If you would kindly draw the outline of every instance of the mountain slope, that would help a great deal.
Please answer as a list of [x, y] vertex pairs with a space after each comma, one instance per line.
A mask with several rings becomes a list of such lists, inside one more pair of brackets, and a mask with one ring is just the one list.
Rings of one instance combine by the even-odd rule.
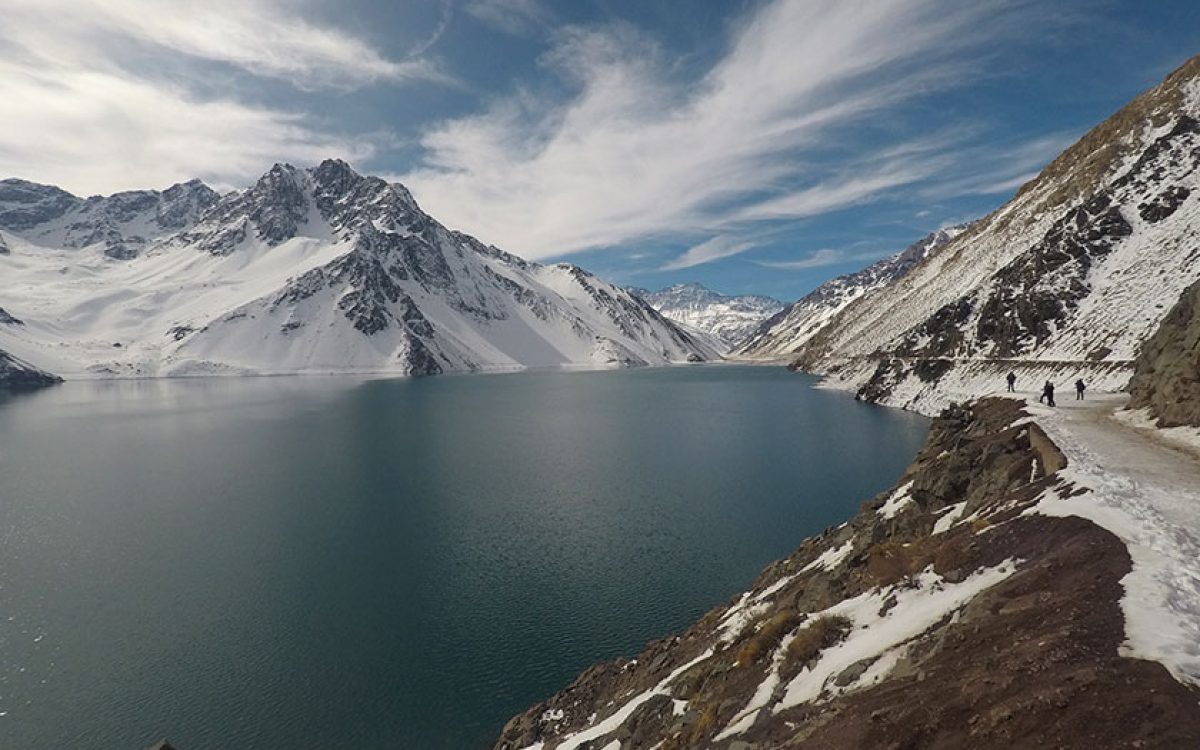
[[994, 388], [1010, 368], [1018, 371], [1024, 388], [1047, 378], [1061, 383], [1081, 377], [1103, 388], [1120, 389], [1128, 379], [1139, 350], [1187, 285], [1200, 278], [1200, 170], [1200, 59], [1196, 57], [1087, 135], [1053, 162], [1009, 202], [896, 281], [844, 308], [833, 320], [796, 352], [796, 366], [833, 375], [832, 385], [857, 390], [864, 398], [933, 412], [948, 399], [968, 397]]
[[698, 283], [676, 284], [654, 292], [640, 288], [628, 289], [643, 299], [666, 317], [687, 327], [715, 335], [727, 345], [735, 345], [752, 332], [765, 320], [783, 309], [783, 303], [770, 297], [755, 295], [729, 296], [720, 294]]
[[971, 224], [962, 224], [940, 229], [928, 235], [899, 253], [883, 259], [860, 271], [838, 277], [824, 284], [764, 322], [747, 337], [732, 353], [733, 357], [760, 360], [780, 360], [792, 356], [815, 335], [840, 311], [859, 298], [894, 281], [907, 273], [920, 262], [966, 230]]
[[7, 181], [0, 197], [0, 235], [9, 251], [0, 257], [4, 307], [25, 325], [0, 327], [0, 349], [63, 376], [162, 376], [225, 373], [370, 372], [417, 374], [501, 368], [654, 364], [716, 357], [714, 348], [669, 322], [640, 299], [574, 266], [529, 263], [443, 226], [421, 211], [404, 187], [357, 174], [343, 162], [331, 160], [307, 171], [277, 164], [251, 188], [219, 198], [197, 182], [159, 193], [151, 191], [80, 201], [54, 188]]

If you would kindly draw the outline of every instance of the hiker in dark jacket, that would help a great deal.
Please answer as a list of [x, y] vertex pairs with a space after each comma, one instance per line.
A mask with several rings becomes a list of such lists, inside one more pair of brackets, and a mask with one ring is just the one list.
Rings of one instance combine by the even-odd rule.
[[1043, 401], [1048, 405], [1052, 407], [1056, 406], [1054, 399], [1054, 386], [1050, 381], [1046, 381], [1045, 386], [1044, 384], [1042, 395], [1039, 399], [1040, 402]]
[[1007, 392], [1015, 392], [1014, 386], [1016, 378], [1015, 373], [1011, 372], [1006, 376], [1007, 384]]
[[1078, 379], [1075, 383], [1075, 387], [1077, 394], [1077, 400], [1084, 400], [1084, 394], [1086, 387], [1086, 385], [1082, 379]]

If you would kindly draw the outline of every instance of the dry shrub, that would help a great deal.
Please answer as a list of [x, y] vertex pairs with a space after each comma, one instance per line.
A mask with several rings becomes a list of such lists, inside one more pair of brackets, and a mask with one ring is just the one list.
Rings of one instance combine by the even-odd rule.
[[748, 666], [755, 663], [772, 650], [786, 634], [795, 628], [802, 621], [802, 617], [793, 609], [783, 609], [777, 612], [758, 629], [756, 633], [750, 636], [738, 651], [736, 665], [740, 667]]
[[973, 519], [971, 526], [974, 533], [978, 533], [988, 528], [992, 523], [986, 518], [981, 518]]
[[868, 575], [880, 585], [889, 585], [900, 581], [910, 576], [919, 568], [913, 551], [896, 542], [887, 541], [874, 545], [868, 550], [867, 571]]
[[692, 726], [689, 733], [689, 738], [691, 743], [696, 743], [701, 739], [715, 732], [718, 727], [718, 707], [714, 704], [710, 704], [705, 707], [697, 720]]
[[[960, 537], [939, 537], [925, 538], [907, 546], [894, 542], [883, 542], [868, 549], [867, 573], [878, 585], [885, 586], [909, 579], [932, 564], [935, 572], [942, 576], [947, 572], [961, 569], [970, 562], [970, 554]], [[976, 532], [989, 525], [985, 519], [978, 519], [974, 524]]]
[[712, 672], [712, 666], [706, 662], [693, 667], [683, 674], [675, 681], [672, 693], [673, 697], [690, 701], [700, 694]]
[[969, 556], [966, 547], [959, 539], [955, 538], [946, 541], [939, 545], [933, 552], [932, 560], [935, 572], [941, 575], [964, 567], [969, 561]]
[[788, 646], [787, 652], [788, 662], [798, 669], [812, 660], [822, 651], [844, 640], [851, 630], [852, 624], [848, 617], [840, 615], [825, 615], [815, 619], [797, 633]]

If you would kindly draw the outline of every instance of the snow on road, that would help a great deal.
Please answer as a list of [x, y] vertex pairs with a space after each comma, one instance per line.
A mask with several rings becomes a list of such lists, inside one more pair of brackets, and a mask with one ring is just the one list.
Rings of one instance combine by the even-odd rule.
[[1098, 395], [1081, 402], [1064, 393], [1056, 409], [1043, 406], [1031, 398], [1027, 409], [1068, 458], [1069, 465], [1061, 472], [1062, 477], [1092, 491], [1072, 498], [1046, 497], [1035, 510], [1046, 515], [1076, 515], [1087, 518], [1118, 536], [1127, 545], [1134, 569], [1121, 581], [1125, 589], [1122, 606], [1126, 622], [1125, 655], [1160, 661], [1179, 681], [1200, 684], [1200, 462], [1187, 453], [1169, 447], [1153, 435], [1122, 423], [1111, 415], [1128, 400], [1124, 395]]

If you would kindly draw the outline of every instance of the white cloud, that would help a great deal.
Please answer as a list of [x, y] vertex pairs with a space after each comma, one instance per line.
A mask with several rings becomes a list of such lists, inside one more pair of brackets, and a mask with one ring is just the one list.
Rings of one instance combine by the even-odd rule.
[[[864, 163], [884, 160], [886, 166], [854, 179], [823, 172], [820, 158], [839, 142], [845, 128], [926, 93], [964, 82], [964, 59], [1008, 26], [1011, 4], [952, 3], [935, 0], [777, 0], [760, 7], [734, 35], [726, 54], [698, 79], [683, 82], [665, 53], [639, 32], [625, 25], [559, 31], [556, 48], [543, 62], [577, 91], [567, 102], [546, 100], [524, 91], [497, 101], [483, 114], [442, 123], [424, 136], [425, 165], [402, 177], [428, 210], [454, 225], [529, 257], [548, 257], [671, 233], [728, 232], [741, 222], [803, 217], [867, 200], [881, 192], [931, 176], [926, 168], [901, 154], [855, 154]], [[831, 182], [842, 192], [826, 194]]]
[[297, 8], [275, 0], [206, 0], [202, 2], [162, 2], [158, 0], [5, 0], [4, 35], [30, 49], [52, 57], [73, 57], [72, 50], [110, 51], [128, 43], [160, 48], [169, 52], [237, 66], [256, 75], [283, 79], [300, 86], [357, 86], [377, 80], [438, 79], [443, 77], [429, 62], [419, 59], [392, 61], [364, 41], [342, 31], [309, 23], [299, 13]]
[[759, 265], [772, 268], [791, 270], [803, 270], [834, 265], [848, 260], [843, 252], [830, 248], [821, 248], [812, 253], [809, 257], [794, 261], [760, 261]]
[[249, 106], [228, 100], [197, 101], [181, 89], [157, 85], [104, 72], [79, 69], [34, 70], [0, 60], [0, 101], [7, 102], [3, 125], [0, 129], [0, 174], [56, 184], [83, 195], [126, 189], [167, 186], [182, 179], [198, 176], [219, 184], [249, 182], [274, 161], [315, 162], [332, 154], [360, 160], [370, 155], [370, 145], [324, 135], [309, 128], [299, 116]]
[[740, 254], [756, 246], [755, 242], [727, 236], [717, 236], [690, 248], [678, 257], [662, 266], [660, 270], [677, 270], [696, 266]]
[[544, 28], [550, 23], [551, 13], [539, 0], [470, 0], [463, 8], [470, 15], [491, 26], [514, 36], [528, 36]]
[[867, 260], [875, 260], [878, 256], [873, 253], [848, 253], [844, 251], [830, 248], [822, 248], [815, 251], [805, 258], [792, 261], [756, 261], [757, 265], [765, 267], [786, 270], [805, 270]]
[[385, 79], [396, 81], [435, 74], [419, 60], [394, 62], [354, 36], [302, 20], [293, 9], [265, 0], [188, 3], [167, 3], [138, 0], [6, 0], [0, 33], [0, 101], [4, 102], [4, 121], [0, 129], [0, 175], [54, 183], [81, 194], [156, 186], [198, 176], [225, 186], [250, 182], [275, 161], [314, 162], [331, 155], [362, 161], [374, 152], [373, 138], [330, 135], [316, 118], [247, 102], [230, 93], [201, 95], [202, 84], [211, 84], [213, 62], [237, 67], [255, 76], [307, 88], [327, 85], [354, 86]]

